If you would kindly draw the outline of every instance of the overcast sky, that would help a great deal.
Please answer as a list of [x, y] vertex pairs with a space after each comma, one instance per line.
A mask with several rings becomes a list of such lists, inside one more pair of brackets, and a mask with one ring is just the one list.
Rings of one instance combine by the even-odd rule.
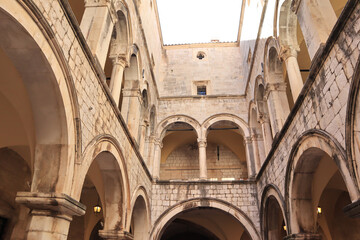
[[237, 39], [239, 24], [241, 10], [242, 0], [161, 0], [157, 0], [159, 16], [164, 44], [202, 43], [209, 42], [214, 39], [218, 39], [222, 42], [231, 41], [236, 41]]

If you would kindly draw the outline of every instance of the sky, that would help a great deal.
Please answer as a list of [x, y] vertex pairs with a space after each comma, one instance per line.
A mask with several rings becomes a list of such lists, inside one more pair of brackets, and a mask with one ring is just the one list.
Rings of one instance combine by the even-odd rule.
[[206, 43], [212, 40], [218, 40], [221, 42], [233, 42], [237, 41], [241, 9], [242, 0], [157, 0], [158, 10], [164, 45], [174, 44], [197, 43]]

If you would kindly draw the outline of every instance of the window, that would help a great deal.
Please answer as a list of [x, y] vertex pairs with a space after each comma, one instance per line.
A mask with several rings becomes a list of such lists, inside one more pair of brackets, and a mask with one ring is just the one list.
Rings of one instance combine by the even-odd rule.
[[197, 86], [197, 95], [206, 95], [206, 86]]

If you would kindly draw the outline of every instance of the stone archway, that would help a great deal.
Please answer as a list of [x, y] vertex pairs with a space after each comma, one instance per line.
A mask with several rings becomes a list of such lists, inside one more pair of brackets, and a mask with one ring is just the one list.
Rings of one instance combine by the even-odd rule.
[[128, 232], [133, 235], [134, 239], [141, 240], [147, 240], [149, 236], [150, 224], [150, 216], [149, 200], [146, 192], [144, 187], [138, 187], [136, 192], [132, 201], [132, 210], [130, 216], [130, 221], [127, 225]]
[[[199, 198], [184, 201], [177, 204], [172, 207], [166, 211], [155, 221], [154, 226], [151, 232], [150, 239], [153, 240], [158, 240], [162, 239], [162, 237], [167, 227], [182, 214], [191, 212], [192, 211], [200, 211], [204, 210], [206, 212], [214, 210], [223, 217], [222, 213], [223, 214], [233, 221], [237, 224], [238, 228], [242, 228], [240, 235], [244, 234], [248, 236], [240, 239], [250, 239], [255, 240], [260, 239], [259, 235], [254, 225], [250, 219], [239, 209], [232, 205], [224, 201], [215, 199], [205, 198]], [[208, 236], [212, 236], [213, 237], [208, 239], [217, 239], [216, 236], [219, 237], [219, 235], [227, 236], [227, 234], [223, 232], [222, 234], [216, 231], [211, 230], [206, 225], [192, 220], [191, 217], [182, 215], [181, 219], [185, 220], [186, 222], [180, 222], [180, 224], [189, 224], [187, 223], [189, 221], [196, 224], [195, 227], [207, 231], [201, 231]], [[238, 236], [232, 232], [234, 240], [239, 238], [242, 236]]]
[[260, 214], [261, 224], [262, 236], [264, 240], [270, 240], [283, 239], [287, 234], [287, 223], [285, 207], [285, 202], [278, 188], [274, 185], [270, 184], [264, 188], [261, 200], [261, 205]]
[[[339, 144], [332, 138], [326, 135], [323, 131], [311, 130], [302, 135], [292, 149], [286, 175], [285, 195], [289, 212], [289, 232], [297, 236], [311, 236], [317, 239], [320, 235], [324, 238], [339, 236], [337, 231], [331, 224], [336, 222], [331, 214], [330, 209], [340, 209], [337, 218], [351, 226], [351, 224], [360, 224], [351, 220], [342, 213], [342, 210], [346, 205], [359, 199], [359, 192], [349, 172], [344, 153]], [[326, 212], [322, 218], [316, 212], [316, 208], [322, 206]], [[336, 200], [330, 207], [329, 203], [329, 199]], [[354, 239], [354, 234], [349, 236]], [[338, 222], [335, 226], [339, 226]], [[343, 194], [345, 198], [341, 197]]]
[[[109, 234], [123, 234], [125, 228], [127, 216], [130, 210], [129, 187], [129, 183], [127, 174], [127, 170], [119, 143], [112, 136], [106, 135], [101, 135], [96, 138], [87, 146], [83, 155], [83, 160], [75, 170], [75, 177], [72, 191], [72, 195], [75, 199], [79, 199], [83, 188], [83, 184], [86, 178], [89, 178], [95, 187], [103, 207], [104, 225], [104, 229], [99, 233], [102, 237], [107, 238]], [[90, 207], [89, 211], [92, 211], [92, 207]]]

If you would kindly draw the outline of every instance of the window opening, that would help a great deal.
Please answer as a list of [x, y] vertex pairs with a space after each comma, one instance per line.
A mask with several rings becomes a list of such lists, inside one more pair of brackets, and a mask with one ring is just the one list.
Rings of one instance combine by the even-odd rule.
[[197, 89], [197, 95], [206, 95], [206, 86], [198, 86]]

